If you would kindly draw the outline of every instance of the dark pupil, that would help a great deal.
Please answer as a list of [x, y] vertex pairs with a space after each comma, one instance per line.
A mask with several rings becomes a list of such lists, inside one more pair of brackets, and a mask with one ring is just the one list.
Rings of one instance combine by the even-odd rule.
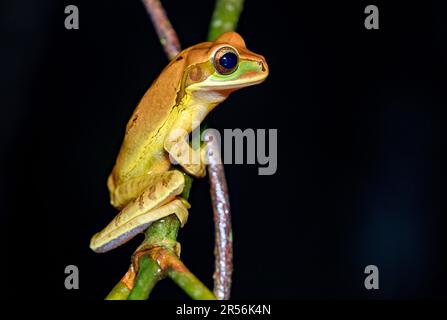
[[237, 55], [231, 52], [227, 52], [220, 58], [219, 62], [222, 67], [229, 70], [233, 69], [236, 66], [237, 62]]

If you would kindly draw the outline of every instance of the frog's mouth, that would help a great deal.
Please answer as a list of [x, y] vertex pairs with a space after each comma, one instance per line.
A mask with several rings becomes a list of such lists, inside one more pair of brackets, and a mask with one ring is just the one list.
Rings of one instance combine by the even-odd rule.
[[226, 90], [237, 89], [262, 83], [265, 79], [266, 79], [267, 75], [263, 75], [261, 76], [256, 78], [252, 78], [252, 79], [248, 81], [244, 80], [238, 81], [234, 81], [234, 83], [229, 82], [220, 84], [214, 86], [210, 86], [209, 89], [214, 90]]
[[211, 80], [210, 82], [197, 85], [196, 89], [204, 91], [213, 91], [217, 92], [222, 91], [233, 91], [242, 88], [255, 85], [263, 82], [267, 78], [267, 74], [258, 74], [256, 77], [250, 76], [231, 81], [226, 81], [224, 82]]

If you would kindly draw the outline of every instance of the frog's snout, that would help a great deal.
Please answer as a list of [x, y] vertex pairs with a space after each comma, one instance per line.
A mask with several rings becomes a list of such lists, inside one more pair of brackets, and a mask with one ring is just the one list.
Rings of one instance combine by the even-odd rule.
[[269, 72], [268, 64], [263, 56], [260, 56], [260, 58], [257, 62], [260, 68], [260, 70], [263, 74], [264, 72], [266, 77], [267, 76]]
[[262, 62], [258, 62], [259, 66], [260, 64], [261, 70], [262, 72], [266, 72], [267, 70], [266, 64]]

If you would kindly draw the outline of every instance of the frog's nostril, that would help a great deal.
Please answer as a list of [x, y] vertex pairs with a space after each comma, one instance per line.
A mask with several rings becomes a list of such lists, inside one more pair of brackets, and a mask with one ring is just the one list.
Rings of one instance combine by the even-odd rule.
[[265, 63], [264, 63], [260, 61], [258, 61], [258, 63], [262, 69], [262, 72], [265, 72], [266, 70]]

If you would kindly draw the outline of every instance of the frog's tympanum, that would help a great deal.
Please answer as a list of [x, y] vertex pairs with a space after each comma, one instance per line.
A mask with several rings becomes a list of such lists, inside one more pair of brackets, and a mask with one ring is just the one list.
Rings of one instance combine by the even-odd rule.
[[201, 122], [210, 111], [229, 96], [235, 90], [262, 82], [268, 76], [268, 67], [264, 58], [248, 50], [241, 36], [234, 32], [228, 32], [223, 34], [213, 42], [206, 42], [195, 45], [183, 51], [167, 65], [142, 98], [126, 126], [124, 139], [115, 164], [107, 182], [112, 205], [120, 210], [119, 214], [101, 231], [93, 236], [90, 245], [91, 249], [97, 252], [106, 252], [124, 243], [146, 229], [152, 222], [172, 214], [176, 215], [183, 226], [187, 220], [189, 205], [187, 201], [180, 197], [185, 185], [184, 173], [173, 167], [173, 161], [187, 173], [195, 177], [203, 177], [205, 173], [205, 155], [204, 148], [193, 149], [188, 142], [189, 135]]

